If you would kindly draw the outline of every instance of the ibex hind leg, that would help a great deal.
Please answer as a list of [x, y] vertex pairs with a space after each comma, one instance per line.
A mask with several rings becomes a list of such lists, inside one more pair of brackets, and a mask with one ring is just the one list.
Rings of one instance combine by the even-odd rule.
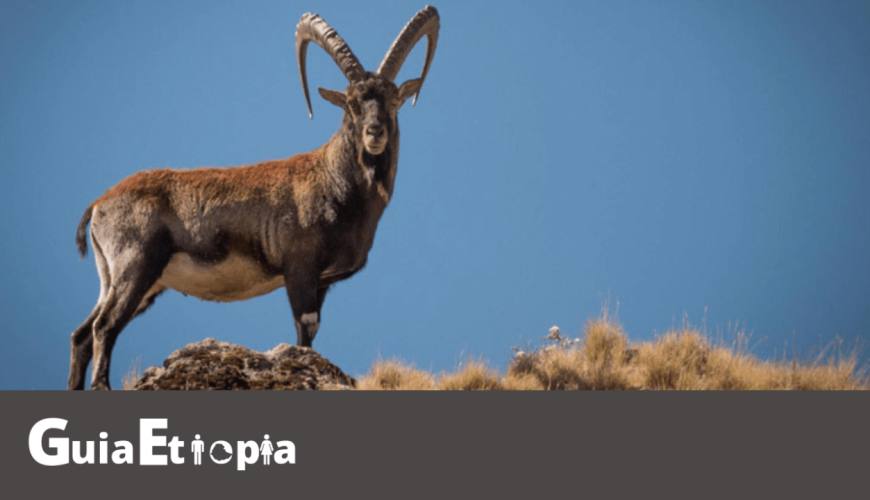
[[71, 352], [70, 371], [68, 385], [68, 390], [84, 390], [87, 368], [93, 356], [93, 325], [100, 312], [111, 285], [111, 279], [107, 262], [99, 244], [92, 238], [92, 245], [101, 285], [100, 295], [96, 305], [88, 317], [71, 336]]
[[70, 372], [68, 382], [68, 390], [80, 390], [84, 389], [85, 378], [88, 365], [90, 363], [93, 353], [93, 324], [99, 313], [101, 308], [99, 302], [92, 312], [84, 322], [71, 336], [71, 351]]
[[110, 390], [109, 377], [109, 370], [113, 348], [119, 334], [132, 318], [144, 293], [137, 300], [136, 285], [132, 286], [123, 286], [112, 290], [94, 324], [93, 347], [94, 364], [92, 374], [91, 390]]
[[172, 248], [168, 233], [152, 236], [139, 252], [129, 252], [127, 260], [115, 261], [113, 267], [118, 277], [114, 279], [102, 308], [94, 322], [93, 345], [94, 363], [92, 377], [91, 389], [110, 389], [109, 378], [112, 351], [118, 336], [131, 319], [148, 307], [156, 295], [153, 287], [160, 277], [172, 254]]

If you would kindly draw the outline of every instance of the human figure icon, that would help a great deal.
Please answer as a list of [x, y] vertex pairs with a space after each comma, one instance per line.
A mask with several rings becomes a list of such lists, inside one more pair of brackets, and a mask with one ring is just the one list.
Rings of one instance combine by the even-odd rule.
[[192, 443], [192, 450], [194, 454], [194, 461], [195, 465], [201, 465], [202, 461], [202, 454], [204, 451], [204, 442], [200, 439], [200, 435], [196, 433], [195, 439]]
[[264, 437], [264, 441], [260, 447], [260, 452], [263, 458], [264, 465], [269, 465], [270, 461], [270, 457], [272, 454], [274, 449], [272, 444], [269, 440], [269, 436], [267, 433]]

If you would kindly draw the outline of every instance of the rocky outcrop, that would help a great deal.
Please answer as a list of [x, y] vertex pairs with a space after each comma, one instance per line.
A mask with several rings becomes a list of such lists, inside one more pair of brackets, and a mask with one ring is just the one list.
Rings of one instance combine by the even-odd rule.
[[357, 382], [311, 348], [301, 347], [282, 343], [266, 352], [260, 353], [241, 346], [219, 341], [210, 338], [186, 346], [172, 353], [164, 362], [162, 367], [149, 367], [133, 387], [137, 390], [292, 390], [353, 389]]

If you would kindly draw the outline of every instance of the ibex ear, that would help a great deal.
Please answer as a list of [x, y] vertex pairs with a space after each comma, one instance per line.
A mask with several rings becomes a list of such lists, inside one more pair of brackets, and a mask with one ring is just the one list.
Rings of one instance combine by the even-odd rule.
[[407, 98], [418, 93], [421, 87], [422, 83], [422, 79], [419, 78], [406, 81], [400, 86], [398, 90], [399, 98], [399, 106], [403, 105]]
[[345, 93], [340, 91], [330, 90], [322, 88], [318, 88], [319, 93], [324, 99], [333, 104], [340, 107], [346, 111], [348, 110], [347, 103], [347, 97]]

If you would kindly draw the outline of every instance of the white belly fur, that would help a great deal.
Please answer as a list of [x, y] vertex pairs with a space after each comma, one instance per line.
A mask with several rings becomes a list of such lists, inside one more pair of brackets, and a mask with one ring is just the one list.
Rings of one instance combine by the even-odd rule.
[[170, 259], [155, 287], [168, 288], [205, 300], [225, 302], [244, 300], [266, 294], [284, 285], [284, 276], [266, 276], [257, 263], [236, 254], [231, 254], [224, 260], [216, 264], [206, 264], [195, 261], [188, 253], [176, 253]]

